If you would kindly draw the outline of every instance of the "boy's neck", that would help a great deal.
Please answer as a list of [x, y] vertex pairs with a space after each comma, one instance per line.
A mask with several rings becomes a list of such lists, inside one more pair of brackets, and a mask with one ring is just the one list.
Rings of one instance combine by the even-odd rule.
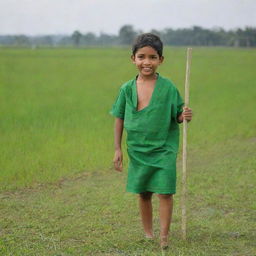
[[155, 73], [149, 76], [144, 76], [141, 74], [138, 75], [137, 80], [142, 81], [152, 81], [157, 79], [158, 75], [159, 74]]

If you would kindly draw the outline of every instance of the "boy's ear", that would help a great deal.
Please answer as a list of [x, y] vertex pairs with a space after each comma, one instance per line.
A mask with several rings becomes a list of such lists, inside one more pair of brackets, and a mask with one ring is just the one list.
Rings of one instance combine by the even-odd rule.
[[135, 62], [135, 56], [133, 55], [131, 55], [131, 60], [134, 64]]
[[160, 64], [163, 63], [164, 59], [164, 56], [161, 56], [160, 59]]

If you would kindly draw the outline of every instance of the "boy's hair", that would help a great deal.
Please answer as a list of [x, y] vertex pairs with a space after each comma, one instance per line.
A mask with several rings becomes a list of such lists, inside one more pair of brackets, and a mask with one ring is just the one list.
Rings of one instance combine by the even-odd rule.
[[136, 38], [132, 47], [132, 53], [134, 57], [136, 53], [140, 48], [142, 48], [148, 46], [149, 46], [156, 50], [160, 58], [161, 56], [162, 58], [163, 48], [163, 44], [161, 40], [157, 35], [150, 33], [145, 33], [140, 35]]

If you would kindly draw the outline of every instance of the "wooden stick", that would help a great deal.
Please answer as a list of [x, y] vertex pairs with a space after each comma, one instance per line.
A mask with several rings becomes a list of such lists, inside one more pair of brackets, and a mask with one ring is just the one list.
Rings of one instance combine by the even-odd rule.
[[[182, 189], [181, 200], [182, 220], [182, 236], [183, 240], [187, 240], [186, 239], [187, 232], [186, 227], [187, 218], [186, 213], [186, 198], [187, 190], [186, 186], [187, 176], [187, 129], [187, 120], [183, 120], [183, 156], [182, 183]], [[192, 48], [187, 48], [187, 55], [186, 68], [185, 89], [185, 107], [188, 107], [189, 101], [189, 85], [190, 69], [192, 52]]]

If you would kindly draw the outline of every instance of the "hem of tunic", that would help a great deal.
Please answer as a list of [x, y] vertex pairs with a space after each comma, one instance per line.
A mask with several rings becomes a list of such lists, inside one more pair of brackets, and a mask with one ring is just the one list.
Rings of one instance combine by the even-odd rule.
[[150, 192], [158, 194], [176, 194], [176, 190], [175, 189], [171, 189], [170, 191], [170, 189], [164, 190], [153, 188], [137, 189], [138, 190], [134, 189], [126, 188], [126, 191], [132, 193], [138, 194], [146, 192]]

